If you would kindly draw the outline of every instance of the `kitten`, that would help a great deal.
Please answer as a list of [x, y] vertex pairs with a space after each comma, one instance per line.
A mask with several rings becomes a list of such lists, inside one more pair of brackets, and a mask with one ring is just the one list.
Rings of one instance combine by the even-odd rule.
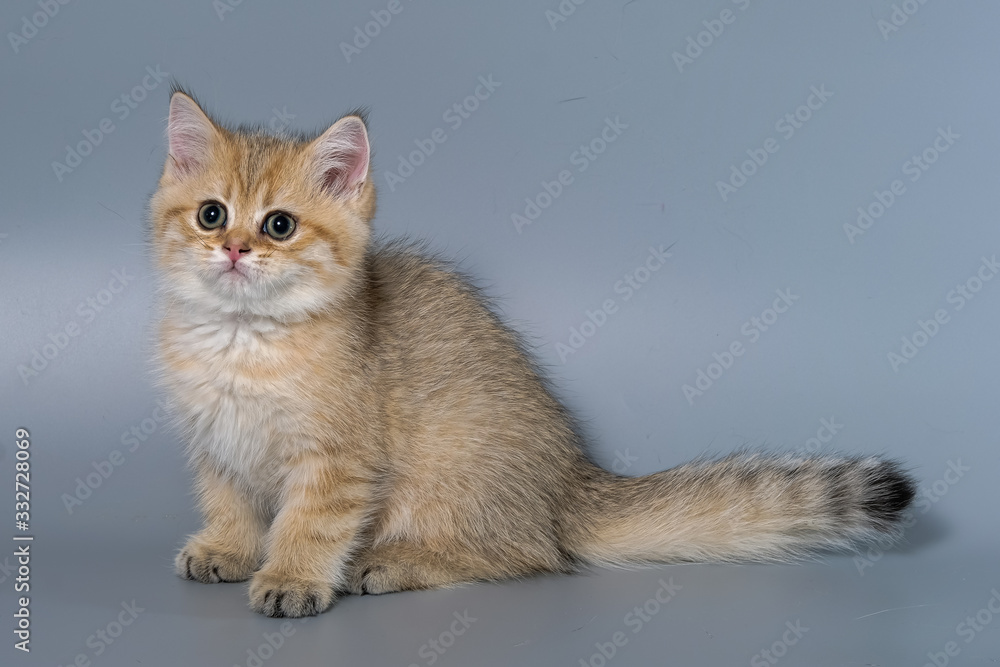
[[580, 565], [694, 561], [783, 560], [817, 548], [847, 547], [859, 540], [898, 535], [901, 516], [913, 498], [914, 484], [896, 463], [878, 458], [797, 457], [738, 454], [637, 478], [622, 477], [598, 468], [583, 455], [571, 420], [522, 348], [518, 338], [485, 305], [474, 289], [440, 263], [401, 246], [372, 244], [370, 226], [376, 203], [365, 120], [350, 114], [313, 139], [271, 136], [259, 129], [226, 129], [210, 119], [190, 96], [178, 90], [171, 97], [167, 133], [170, 153], [151, 205], [155, 254], [163, 299], [158, 348], [161, 380], [173, 400], [188, 448], [205, 525], [175, 557], [178, 575], [206, 583], [249, 581], [250, 607], [269, 616], [297, 617], [323, 612], [342, 593], [381, 593], [573, 570]]

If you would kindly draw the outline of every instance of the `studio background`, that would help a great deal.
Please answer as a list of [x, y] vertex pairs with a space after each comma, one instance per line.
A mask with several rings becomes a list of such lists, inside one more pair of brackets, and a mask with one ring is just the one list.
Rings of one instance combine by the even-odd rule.
[[[0, 609], [4, 665], [506, 665], [796, 664], [801, 665], [990, 665], [1000, 660], [997, 493], [1000, 369], [1000, 231], [995, 210], [1000, 101], [996, 75], [1000, 6], [984, 0], [828, 3], [746, 0], [695, 2], [425, 2], [409, 0], [345, 3], [182, 0], [175, 2], [13, 0], [0, 6], [0, 194], [0, 467], [6, 546], [0, 553]], [[146, 207], [165, 159], [164, 131], [171, 78], [183, 83], [222, 121], [317, 132], [354, 106], [367, 105], [379, 202], [377, 233], [425, 240], [484, 284], [507, 320], [526, 335], [566, 402], [585, 421], [597, 463], [625, 474], [640, 475], [746, 446], [778, 450], [885, 454], [905, 460], [920, 480], [920, 495], [902, 546], [783, 565], [690, 565], [543, 578], [441, 591], [344, 598], [328, 612], [305, 622], [263, 618], [248, 609], [244, 585], [203, 585], [177, 579], [170, 564], [186, 535], [200, 528], [180, 443], [165, 421], [148, 371], [155, 312]], [[14, 467], [16, 428], [31, 432], [31, 653], [15, 650]]]

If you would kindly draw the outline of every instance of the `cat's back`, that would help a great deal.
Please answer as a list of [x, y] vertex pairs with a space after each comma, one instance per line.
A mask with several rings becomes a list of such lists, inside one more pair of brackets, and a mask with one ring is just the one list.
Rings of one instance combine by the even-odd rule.
[[[487, 439], [503, 437], [517, 447], [540, 448], [551, 452], [574, 439], [561, 407], [548, 390], [517, 334], [494, 314], [478, 289], [449, 265], [405, 246], [391, 246], [371, 252], [369, 263], [374, 318], [381, 342], [378, 354], [383, 375], [381, 385], [389, 390], [388, 417], [412, 435], [416, 430], [443, 440], [475, 441], [488, 434]], [[449, 419], [439, 420], [439, 415], [449, 414]]]
[[532, 374], [517, 335], [500, 321], [490, 308], [490, 304], [477, 287], [453, 266], [412, 245], [391, 244], [374, 249], [369, 256], [368, 266], [376, 324], [388, 346], [382, 351], [392, 356], [394, 352], [433, 360], [445, 366], [462, 365], [472, 371], [475, 366], [490, 367], [495, 371], [508, 371], [516, 375]]

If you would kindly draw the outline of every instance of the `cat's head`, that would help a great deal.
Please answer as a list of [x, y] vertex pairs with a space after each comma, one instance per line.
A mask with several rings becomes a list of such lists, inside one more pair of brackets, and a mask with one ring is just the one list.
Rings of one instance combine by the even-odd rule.
[[273, 136], [258, 130], [229, 130], [214, 122], [189, 95], [177, 90], [171, 97], [167, 131], [168, 155], [159, 186], [151, 201], [154, 257], [168, 298], [211, 312], [258, 315], [293, 321], [334, 306], [359, 274], [370, 235], [369, 223], [375, 211], [375, 191], [371, 176], [369, 143], [364, 120], [357, 115], [347, 115], [313, 140]]

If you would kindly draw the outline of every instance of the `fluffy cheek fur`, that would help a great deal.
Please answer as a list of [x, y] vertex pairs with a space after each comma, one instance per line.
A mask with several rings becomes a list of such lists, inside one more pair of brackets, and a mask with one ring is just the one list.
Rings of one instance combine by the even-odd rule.
[[[155, 241], [154, 253], [167, 298], [176, 298], [204, 310], [222, 314], [260, 315], [287, 321], [298, 321], [312, 313], [333, 309], [362, 262], [370, 230], [366, 221], [339, 203], [306, 190], [275, 190], [250, 196], [240, 193], [239, 185], [220, 174], [206, 174], [196, 179], [178, 179], [166, 174], [152, 202]], [[273, 240], [262, 231], [263, 222], [271, 211], [284, 211], [296, 219], [296, 230], [287, 240]], [[228, 210], [225, 228], [206, 230], [197, 223], [198, 209], [207, 201], [219, 202]], [[234, 271], [224, 246], [237, 236], [250, 246], [251, 252], [240, 259]]]

